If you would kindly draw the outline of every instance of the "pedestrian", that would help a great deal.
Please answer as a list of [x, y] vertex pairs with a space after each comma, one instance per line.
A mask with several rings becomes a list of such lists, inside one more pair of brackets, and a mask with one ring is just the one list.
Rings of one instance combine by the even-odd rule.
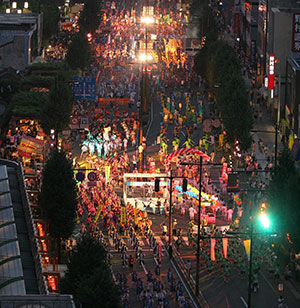
[[171, 282], [173, 275], [173, 274], [170, 268], [169, 268], [167, 272], [167, 277], [169, 284]]
[[155, 274], [158, 276], [160, 276], [160, 266], [161, 265], [157, 264], [155, 270]]
[[186, 269], [187, 267], [188, 276], [190, 276], [191, 268], [192, 267], [191, 262], [190, 260], [187, 260]]
[[166, 236], [167, 232], [167, 227], [164, 222], [162, 226], [163, 227], [163, 231], [162, 236]]
[[134, 263], [135, 261], [133, 257], [131, 256], [133, 255], [130, 255], [128, 260], [129, 266], [129, 271], [132, 272], [133, 272]]
[[125, 267], [127, 263], [127, 259], [128, 257], [126, 253], [124, 251], [121, 255], [122, 262], [122, 266]]
[[284, 300], [282, 296], [283, 295], [280, 295], [277, 301], [278, 303], [278, 308], [280, 308], [284, 307]]
[[176, 228], [177, 224], [177, 220], [175, 219], [174, 218], [173, 227], [173, 235], [176, 236], [177, 234], [177, 229]]

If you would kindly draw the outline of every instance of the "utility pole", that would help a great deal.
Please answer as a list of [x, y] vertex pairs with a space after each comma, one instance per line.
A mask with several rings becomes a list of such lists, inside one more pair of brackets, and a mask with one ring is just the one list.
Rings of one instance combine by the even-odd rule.
[[197, 220], [198, 225], [197, 232], [197, 247], [196, 262], [197, 260], [196, 267], [196, 287], [195, 292], [197, 297], [198, 296], [200, 292], [199, 283], [200, 262], [200, 233], [201, 215], [200, 217], [201, 211], [201, 202], [202, 182], [202, 170], [203, 162], [203, 158], [200, 154], [200, 159], [199, 163], [186, 163], [184, 162], [180, 164], [183, 165], [197, 165], [200, 177], [199, 182], [199, 200]]

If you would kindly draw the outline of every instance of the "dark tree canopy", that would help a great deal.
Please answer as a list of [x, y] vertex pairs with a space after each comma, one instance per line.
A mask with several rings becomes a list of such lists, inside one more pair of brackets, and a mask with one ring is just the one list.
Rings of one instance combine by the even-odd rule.
[[12, 115], [31, 118], [34, 119], [39, 119], [41, 112], [41, 111], [48, 102], [49, 100], [48, 94], [41, 92], [36, 92], [23, 91], [16, 93], [12, 98], [12, 103], [11, 101], [12, 109]]
[[85, 0], [84, 3], [84, 8], [80, 16], [79, 22], [80, 28], [83, 32], [85, 34], [90, 33], [94, 34], [99, 25], [100, 21], [99, 16], [101, 5], [101, 1], [95, 0]]
[[50, 92], [49, 100], [43, 109], [40, 116], [41, 124], [45, 133], [49, 134], [51, 129], [54, 129], [57, 133], [62, 130], [67, 128], [70, 122], [70, 118], [73, 104], [73, 99], [71, 90], [68, 79], [66, 75], [60, 72], [56, 77], [53, 85]]
[[290, 233], [292, 241], [297, 248], [300, 248], [300, 242], [299, 233], [300, 229], [299, 220], [300, 210], [299, 206], [300, 194], [300, 177], [296, 169], [294, 160], [288, 148], [285, 148], [279, 158], [278, 162], [278, 166], [274, 167], [272, 174], [272, 179], [269, 188], [268, 194], [270, 206], [270, 212], [273, 224], [275, 225], [277, 231], [281, 234], [285, 235], [286, 233]]
[[240, 142], [242, 149], [247, 150], [251, 144], [251, 137], [250, 132], [253, 126], [253, 116], [248, 99], [248, 95], [243, 77], [242, 78], [240, 63], [233, 48], [223, 41], [219, 40], [205, 45], [196, 56], [194, 70], [204, 78], [207, 82], [216, 99], [217, 107], [222, 119], [227, 135], [228, 142], [234, 142], [235, 138]]
[[51, 237], [55, 239], [66, 239], [70, 237], [74, 229], [77, 205], [77, 189], [75, 181], [73, 177], [72, 163], [67, 158], [64, 152], [61, 152], [56, 149], [52, 152], [51, 158], [46, 163], [43, 175], [41, 192], [39, 196], [39, 203], [43, 209], [43, 212], [49, 222], [49, 229]]
[[68, 65], [70, 68], [75, 70], [79, 69], [83, 72], [90, 60], [90, 50], [88, 41], [86, 35], [82, 32], [81, 31], [72, 37], [72, 42], [69, 47], [66, 57], [66, 61]]
[[77, 245], [71, 256], [66, 273], [60, 284], [60, 291], [63, 293], [72, 294], [77, 304], [81, 304], [83, 308], [117, 308], [121, 307], [120, 294], [118, 289], [113, 282], [111, 273], [108, 265], [104, 262], [105, 258], [105, 251], [101, 244], [93, 238], [85, 236], [77, 243]]

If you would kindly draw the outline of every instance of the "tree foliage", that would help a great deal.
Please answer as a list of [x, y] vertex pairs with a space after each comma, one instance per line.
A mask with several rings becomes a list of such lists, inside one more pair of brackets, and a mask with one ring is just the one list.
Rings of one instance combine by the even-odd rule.
[[51, 37], [53, 35], [57, 33], [59, 29], [59, 28], [58, 24], [60, 19], [58, 6], [52, 0], [51, 2], [43, 4], [41, 7], [41, 9], [43, 13], [43, 39], [44, 41], [48, 41]]
[[218, 40], [214, 42], [212, 41], [201, 49], [195, 59], [194, 70], [204, 78], [207, 82], [209, 87], [213, 92], [216, 99], [217, 106], [223, 122], [227, 135], [228, 142], [233, 142], [236, 138], [240, 142], [242, 149], [247, 150], [251, 144], [251, 137], [250, 132], [253, 126], [253, 116], [248, 99], [248, 95], [244, 80], [241, 71], [240, 63], [233, 48], [223, 41]]
[[41, 113], [40, 118], [42, 127], [46, 134], [49, 134], [51, 129], [54, 129], [57, 133], [62, 130], [68, 127], [70, 120], [71, 113], [73, 104], [72, 92], [67, 78], [64, 73], [61, 72], [56, 76], [54, 84], [51, 89], [50, 94], [49, 101], [45, 105]]
[[112, 276], [109, 268], [105, 262], [105, 251], [101, 244], [93, 238], [85, 236], [77, 244], [71, 256], [65, 275], [61, 281], [60, 286], [60, 291], [63, 293], [72, 294], [76, 302], [81, 304], [83, 308], [116, 308], [121, 307], [120, 294], [112, 279]]
[[27, 76], [21, 80], [21, 86], [22, 90], [29, 90], [33, 88], [43, 88], [50, 89], [54, 84], [54, 78], [50, 76], [46, 76], [30, 75], [32, 76]]
[[57, 240], [69, 238], [74, 230], [77, 205], [77, 189], [75, 181], [73, 177], [72, 163], [67, 158], [64, 152], [59, 151], [55, 148], [50, 158], [46, 163], [43, 174], [41, 191], [39, 197], [39, 203], [43, 210], [44, 215], [49, 222], [49, 231], [51, 237]]
[[49, 99], [48, 94], [41, 92], [36, 92], [23, 91], [16, 93], [12, 98], [11, 104], [12, 106], [12, 115], [28, 118], [37, 119], [39, 119], [41, 112], [46, 104], [48, 103]]
[[85, 0], [84, 4], [84, 8], [80, 16], [79, 23], [80, 28], [83, 32], [85, 34], [89, 33], [94, 34], [99, 25], [100, 21], [99, 16], [101, 6], [101, 2], [97, 0]]
[[299, 220], [300, 210], [299, 206], [300, 194], [300, 177], [296, 169], [294, 160], [288, 148], [285, 148], [279, 158], [278, 162], [278, 166], [275, 166], [272, 175], [272, 179], [269, 188], [268, 195], [270, 206], [270, 213], [277, 232], [283, 234], [290, 233], [292, 240], [299, 249], [300, 243], [299, 233], [300, 229]]
[[82, 32], [81, 31], [72, 37], [72, 42], [69, 47], [66, 57], [66, 61], [68, 65], [70, 68], [75, 70], [79, 69], [83, 72], [90, 60], [90, 49], [88, 41], [86, 35]]

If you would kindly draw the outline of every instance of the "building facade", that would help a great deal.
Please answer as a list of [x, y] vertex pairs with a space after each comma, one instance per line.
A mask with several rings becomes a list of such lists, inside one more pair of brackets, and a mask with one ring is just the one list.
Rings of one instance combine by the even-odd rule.
[[35, 57], [39, 54], [42, 44], [42, 14], [34, 14], [30, 13], [26, 14], [19, 14], [11, 13], [13, 14], [0, 13], [0, 67], [5, 68], [11, 67], [17, 70], [23, 70], [32, 63]]

